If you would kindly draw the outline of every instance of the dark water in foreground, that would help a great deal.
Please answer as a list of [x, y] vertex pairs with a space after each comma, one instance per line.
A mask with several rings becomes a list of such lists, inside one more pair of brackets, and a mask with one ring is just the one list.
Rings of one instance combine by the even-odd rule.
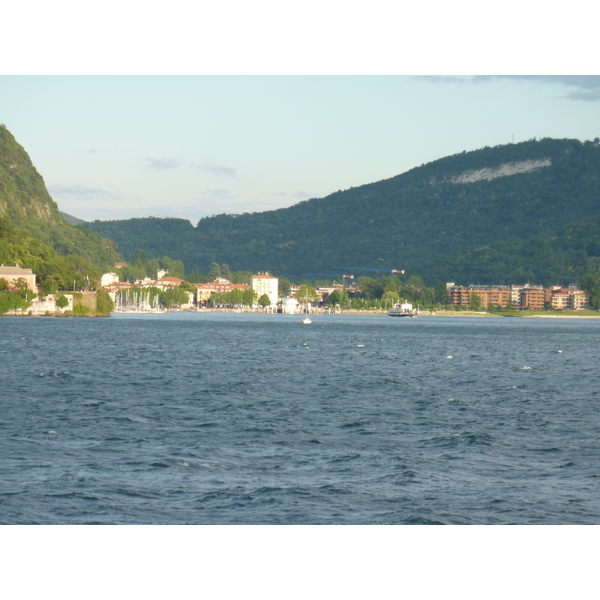
[[278, 315], [176, 314], [153, 316], [116, 316], [104, 319], [0, 318], [0, 522], [4, 524], [422, 524], [583, 524], [600, 523], [600, 320], [431, 317], [412, 319], [366, 316], [315, 316], [312, 326], [301, 325], [299, 317]]

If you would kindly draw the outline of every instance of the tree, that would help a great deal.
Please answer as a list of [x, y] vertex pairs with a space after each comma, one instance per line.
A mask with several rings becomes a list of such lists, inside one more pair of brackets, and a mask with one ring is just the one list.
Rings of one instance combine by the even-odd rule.
[[384, 302], [386, 308], [391, 307], [399, 302], [400, 298], [398, 293], [394, 291], [385, 291], [382, 297], [382, 301]]
[[138, 249], [131, 254], [130, 259], [130, 263], [134, 263], [138, 261], [138, 260], [144, 263], [148, 260], [147, 254], [144, 250]]
[[248, 306], [252, 306], [256, 300], [257, 298], [257, 294], [252, 288], [243, 290], [243, 304]]
[[357, 282], [359, 288], [363, 295], [367, 299], [377, 299], [381, 298], [384, 292], [383, 286], [376, 280], [372, 278], [368, 277], [359, 277]]
[[425, 287], [425, 285], [421, 277], [413, 275], [411, 275], [408, 279], [406, 285], [412, 287], [416, 289], [421, 289]]
[[187, 292], [189, 292], [196, 293], [196, 287], [194, 286], [190, 283], [186, 281], [185, 281], [181, 284], [180, 284], [179, 288]]
[[113, 300], [107, 292], [103, 290], [97, 290], [97, 305], [96, 309], [98, 314], [106, 316], [110, 315], [114, 310], [115, 306]]
[[291, 285], [291, 282], [286, 278], [279, 278], [278, 281], [278, 294], [279, 298], [281, 298], [286, 297], [289, 293]]
[[214, 281], [220, 277], [221, 275], [221, 270], [218, 264], [218, 263], [213, 262], [212, 264], [211, 262], [211, 271], [210, 269], [209, 275], [210, 281]]
[[201, 275], [198, 269], [196, 267], [187, 278], [187, 281], [191, 283], [207, 283], [209, 282], [209, 278], [207, 276]]
[[471, 293], [470, 295], [468, 307], [470, 311], [471, 310], [476, 311], [481, 310], [481, 299], [478, 294], [474, 293]]
[[229, 281], [231, 281], [232, 275], [227, 264], [223, 264], [221, 267], [220, 272], [220, 277]]
[[271, 302], [269, 297], [267, 294], [263, 294], [258, 300], [258, 304], [262, 306], [264, 308], [271, 305]]
[[329, 296], [327, 304], [331, 306], [339, 305], [341, 308], [345, 308], [349, 306], [350, 302], [349, 298], [347, 293], [341, 290], [334, 290], [330, 296]]
[[189, 298], [187, 293], [183, 289], [177, 288], [172, 288], [160, 293], [159, 297], [161, 302], [164, 306], [168, 308], [174, 306], [178, 306], [189, 303]]
[[445, 284], [441, 281], [436, 284], [434, 291], [434, 298], [436, 303], [442, 305], [448, 305], [448, 297], [447, 288]]
[[299, 288], [295, 295], [296, 300], [302, 303], [311, 303], [317, 301], [319, 298], [318, 294], [310, 284], [305, 284]]
[[381, 283], [384, 289], [384, 292], [395, 292], [399, 294], [402, 287], [402, 283], [396, 275], [386, 277], [385, 276], [381, 278]]
[[69, 303], [68, 299], [62, 294], [61, 294], [56, 298], [55, 302], [56, 306], [60, 308], [65, 308]]

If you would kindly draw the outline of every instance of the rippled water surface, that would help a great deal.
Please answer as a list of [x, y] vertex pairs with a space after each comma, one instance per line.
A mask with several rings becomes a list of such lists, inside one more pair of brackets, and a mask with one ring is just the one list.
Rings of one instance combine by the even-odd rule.
[[310, 524], [521, 524], [600, 523], [600, 360], [600, 320], [558, 319], [427, 317], [396, 319], [383, 316], [316, 316], [308, 327], [293, 315], [213, 314], [121, 315], [105, 319], [1, 318], [0, 521], [4, 524]]

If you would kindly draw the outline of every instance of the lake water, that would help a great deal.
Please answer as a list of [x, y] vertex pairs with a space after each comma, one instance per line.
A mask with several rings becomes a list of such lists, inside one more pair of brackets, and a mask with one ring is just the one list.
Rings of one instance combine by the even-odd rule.
[[276, 315], [175, 313], [168, 315], [119, 315], [103, 319], [1, 318], [0, 521], [6, 524], [600, 524], [600, 360], [600, 320], [572, 319], [430, 317], [395, 319], [384, 316], [315, 315], [311, 326], [302, 325], [300, 316]]

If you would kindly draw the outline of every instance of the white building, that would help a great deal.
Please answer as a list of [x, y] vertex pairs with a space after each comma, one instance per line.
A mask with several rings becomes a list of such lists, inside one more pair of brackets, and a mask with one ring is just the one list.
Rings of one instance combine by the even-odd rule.
[[299, 309], [300, 305], [298, 301], [294, 298], [284, 298], [281, 303], [282, 307], [282, 314], [295, 314], [302, 311]]
[[107, 286], [117, 282], [119, 282], [119, 275], [111, 272], [112, 273], [104, 273], [101, 278], [101, 287]]
[[256, 292], [258, 299], [265, 294], [269, 297], [272, 306], [276, 305], [278, 301], [278, 278], [272, 276], [265, 273], [261, 273], [252, 276], [251, 285], [252, 289]]

